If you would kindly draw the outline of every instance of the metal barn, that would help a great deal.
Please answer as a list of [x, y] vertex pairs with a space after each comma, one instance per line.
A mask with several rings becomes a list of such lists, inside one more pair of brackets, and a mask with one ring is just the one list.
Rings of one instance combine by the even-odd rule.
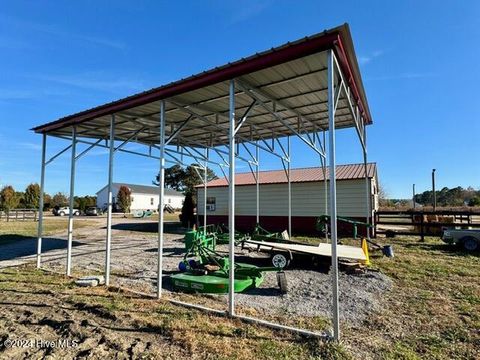
[[[228, 223], [229, 231], [229, 290], [226, 311], [207, 309], [213, 312], [282, 329], [288, 329], [312, 336], [326, 336], [320, 334], [239, 314], [235, 306], [234, 282], [236, 210], [236, 183], [235, 162], [245, 162], [258, 175], [260, 163], [259, 152], [266, 152], [276, 156], [284, 165], [288, 180], [287, 202], [291, 202], [290, 159], [290, 137], [295, 136], [308, 146], [323, 168], [329, 168], [330, 198], [328, 205], [331, 221], [332, 297], [332, 320], [335, 340], [340, 339], [338, 289], [336, 152], [336, 130], [350, 128], [357, 134], [367, 171], [367, 142], [366, 129], [372, 120], [349, 28], [346, 24], [311, 36], [300, 39], [184, 79], [93, 108], [35, 127], [34, 131], [42, 136], [41, 188], [37, 251], [37, 266], [42, 267], [43, 195], [47, 166], [65, 153], [70, 152], [70, 206], [72, 210], [75, 187], [77, 162], [85, 160], [84, 155], [95, 147], [108, 149], [109, 161], [105, 171], [108, 175], [109, 198], [105, 240], [105, 270], [106, 285], [110, 284], [112, 224], [112, 188], [116, 153], [123, 152], [156, 160], [153, 169], [159, 169], [159, 204], [164, 205], [164, 171], [167, 163], [180, 164], [198, 163], [201, 171], [209, 165], [218, 167], [229, 179]], [[157, 298], [162, 297], [164, 220], [163, 212], [160, 212], [158, 228]], [[67, 228], [68, 236], [66, 275], [71, 276], [73, 266], [72, 247], [74, 236], [74, 218], [70, 215]], [[66, 144], [64, 149], [47, 157], [47, 138], [63, 139]], [[369, 184], [366, 180], [365, 217], [371, 218]], [[204, 310], [208, 310], [199, 304], [183, 303]], [[127, 147], [134, 142], [135, 148]], [[178, 304], [179, 300], [168, 298]]]
[[[284, 170], [260, 171], [258, 193], [254, 175], [250, 172], [236, 174], [236, 196], [235, 209], [237, 230], [250, 232], [257, 222], [256, 216], [257, 204], [260, 212], [259, 222], [263, 227], [271, 231], [278, 231], [289, 230], [289, 234], [317, 234], [316, 221], [319, 216], [328, 214], [329, 192], [328, 180], [329, 176], [328, 168], [324, 174], [322, 167], [290, 169], [291, 185], [291, 203], [288, 202], [288, 179]], [[369, 221], [366, 217], [366, 202], [365, 171], [364, 164], [351, 164], [336, 166], [337, 194], [337, 211], [340, 217], [347, 217], [362, 222]], [[203, 185], [197, 187], [198, 201], [197, 206], [200, 223], [204, 221], [205, 210], [208, 224], [226, 224], [228, 220], [228, 178], [222, 178], [207, 182], [206, 206], [204, 206], [205, 190]], [[369, 162], [367, 172], [371, 205], [370, 216], [378, 209], [378, 181], [376, 164]], [[352, 224], [338, 223], [339, 234], [350, 237], [353, 233]], [[291, 208], [291, 229], [287, 229], [289, 222], [289, 204]]]

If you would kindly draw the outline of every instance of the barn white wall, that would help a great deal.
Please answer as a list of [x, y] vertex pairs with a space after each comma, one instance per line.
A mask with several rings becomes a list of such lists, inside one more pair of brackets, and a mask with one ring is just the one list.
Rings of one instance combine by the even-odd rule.
[[[318, 216], [325, 213], [324, 182], [309, 182], [307, 183], [292, 183], [292, 216]], [[365, 217], [366, 208], [365, 199], [365, 179], [357, 180], [342, 180], [337, 182], [337, 212], [339, 216], [352, 217]], [[260, 186], [260, 214], [266, 216], [286, 216], [288, 213], [287, 184], [266, 184]], [[256, 185], [247, 185], [235, 187], [236, 198], [235, 209], [236, 215], [256, 215]], [[207, 197], [216, 197], [216, 211], [207, 211], [207, 215], [228, 215], [228, 187], [215, 187], [207, 189]], [[198, 188], [198, 213], [203, 216], [203, 188]], [[378, 208], [378, 201], [374, 200], [374, 210]], [[371, 194], [375, 191], [371, 180]]]
[[[141, 194], [132, 192], [132, 196], [133, 200], [131, 204], [131, 211], [138, 210], [157, 210], [159, 205], [159, 198], [158, 193], [146, 194]], [[181, 208], [183, 204], [184, 196], [165, 195], [165, 204], [169, 204], [171, 206], [175, 209]], [[102, 208], [106, 207], [108, 200], [108, 188], [106, 187], [97, 193], [97, 207]], [[119, 190], [119, 187], [114, 185], [113, 187], [112, 194], [115, 200]], [[151, 203], [153, 198], [153, 204]]]

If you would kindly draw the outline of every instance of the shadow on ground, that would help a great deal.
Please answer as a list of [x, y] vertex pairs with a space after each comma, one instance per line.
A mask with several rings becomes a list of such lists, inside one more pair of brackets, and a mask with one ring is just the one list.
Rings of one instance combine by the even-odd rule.
[[[0, 235], [0, 257], [0, 261], [10, 260], [21, 257], [35, 255], [37, 251], [37, 238], [33, 237], [23, 236], [9, 234]], [[67, 249], [67, 241], [63, 239], [51, 238], [44, 238], [42, 241], [42, 253], [52, 250], [63, 249]], [[71, 246], [77, 246], [82, 245], [82, 242], [73, 241]]]
[[[158, 222], [144, 221], [138, 221], [140, 222], [121, 223], [113, 225], [112, 229], [118, 230], [131, 231], [151, 233], [158, 233]], [[164, 223], [164, 232], [174, 234], [183, 234], [188, 230], [182, 227], [180, 223]]]
[[404, 245], [405, 248], [412, 249], [424, 250], [429, 251], [440, 251], [448, 254], [452, 256], [459, 256], [463, 257], [468, 256], [475, 256], [480, 257], [480, 252], [468, 252], [464, 250], [459, 246], [447, 244], [439, 243], [432, 243], [416, 242], [414, 243], [409, 243]]

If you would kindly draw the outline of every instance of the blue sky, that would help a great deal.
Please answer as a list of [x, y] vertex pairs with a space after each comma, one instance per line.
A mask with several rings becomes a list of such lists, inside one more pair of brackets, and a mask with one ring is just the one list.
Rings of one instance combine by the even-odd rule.
[[[11, 184], [20, 189], [39, 179], [41, 137], [28, 130], [33, 126], [187, 76], [290, 41], [348, 22], [350, 26], [374, 123], [368, 130], [369, 159], [378, 163], [380, 180], [390, 197], [410, 197], [412, 182], [420, 192], [429, 188], [431, 168], [437, 168], [437, 187], [470, 186], [480, 189], [480, 110], [476, 84], [480, 83], [480, 1], [334, 1], [196, 1], [174, 2], [118, 0], [114, 2], [84, 1], [80, 2], [32, 1], [2, 2], [0, 9], [0, 166], [0, 185]], [[100, 149], [79, 161], [76, 188], [79, 195], [92, 194], [106, 183], [107, 154]], [[120, 154], [116, 159], [115, 181], [149, 184], [158, 167], [157, 161]], [[69, 190], [69, 157], [67, 153], [47, 168], [46, 190], [51, 193]], [[337, 159], [339, 163], [361, 162], [362, 156], [354, 130], [337, 131]], [[293, 167], [315, 166], [319, 161], [297, 141], [293, 141]], [[262, 168], [273, 169], [282, 166], [275, 158], [262, 155]], [[49, 154], [59, 150], [66, 144], [59, 141], [49, 141]]]

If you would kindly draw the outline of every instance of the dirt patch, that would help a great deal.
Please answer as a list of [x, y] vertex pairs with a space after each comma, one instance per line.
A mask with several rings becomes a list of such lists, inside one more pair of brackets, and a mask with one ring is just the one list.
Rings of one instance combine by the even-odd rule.
[[173, 344], [160, 333], [146, 328], [128, 316], [117, 317], [101, 306], [87, 304], [70, 299], [68, 295], [42, 291], [13, 290], [0, 292], [0, 358], [19, 359], [42, 358], [48, 357], [68, 359], [75, 358], [99, 359], [104, 358], [138, 358], [142, 356], [154, 358], [178, 359], [186, 355], [182, 348]]

